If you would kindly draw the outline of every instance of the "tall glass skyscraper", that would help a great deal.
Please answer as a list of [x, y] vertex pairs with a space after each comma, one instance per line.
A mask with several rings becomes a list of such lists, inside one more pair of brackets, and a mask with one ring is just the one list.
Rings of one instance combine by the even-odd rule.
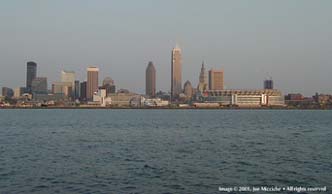
[[37, 74], [37, 63], [30, 61], [31, 62], [27, 62], [27, 66], [26, 83], [26, 91], [29, 93], [33, 92], [32, 91], [32, 81], [36, 78]]
[[182, 63], [181, 50], [177, 45], [172, 51], [171, 71], [171, 93], [172, 101], [175, 97], [176, 99], [181, 92], [182, 94]]

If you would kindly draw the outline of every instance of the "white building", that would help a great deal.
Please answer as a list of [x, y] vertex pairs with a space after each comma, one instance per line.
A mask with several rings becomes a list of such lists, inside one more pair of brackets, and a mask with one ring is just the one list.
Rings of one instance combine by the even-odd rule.
[[97, 90], [99, 91], [93, 95], [93, 101], [95, 104], [99, 104], [100, 106], [105, 107], [109, 105], [111, 105], [112, 101], [113, 100], [109, 97], [107, 97], [106, 89], [99, 89], [101, 90]]
[[209, 90], [204, 92], [203, 99], [204, 102], [213, 103], [218, 103], [221, 105], [233, 105], [241, 107], [249, 107], [272, 106], [285, 106], [284, 97], [280, 91], [278, 90]]
[[161, 98], [154, 98], [152, 99], [143, 99], [144, 103], [143, 103], [145, 107], [164, 107], [169, 105], [169, 101], [165, 101], [160, 99]]

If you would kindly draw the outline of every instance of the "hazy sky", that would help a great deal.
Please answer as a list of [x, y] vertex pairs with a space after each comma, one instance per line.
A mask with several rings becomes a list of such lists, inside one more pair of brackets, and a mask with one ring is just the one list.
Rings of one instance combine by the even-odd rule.
[[62, 69], [75, 71], [79, 80], [86, 80], [86, 67], [90, 65], [98, 66], [101, 70], [100, 83], [105, 76], [112, 76], [118, 88], [125, 88], [138, 92], [145, 92], [145, 69], [150, 59], [154, 62], [157, 72], [157, 89], [170, 90], [170, 72], [171, 50], [178, 41], [183, 53], [183, 83], [189, 79], [195, 87], [197, 85], [202, 59], [206, 62], [208, 68], [222, 68], [225, 72], [225, 84], [227, 88], [261, 88], [263, 80], [268, 76], [272, 76], [275, 82], [275, 86], [285, 92], [301, 92], [309, 96], [315, 92], [332, 93], [332, 0], [290, 0], [286, 1], [272, 0], [117, 0], [1, 0], [0, 7], [0, 86], [16, 87], [25, 85], [26, 62], [32, 60], [38, 63], [38, 76], [47, 76], [49, 84], [60, 79], [60, 73]]

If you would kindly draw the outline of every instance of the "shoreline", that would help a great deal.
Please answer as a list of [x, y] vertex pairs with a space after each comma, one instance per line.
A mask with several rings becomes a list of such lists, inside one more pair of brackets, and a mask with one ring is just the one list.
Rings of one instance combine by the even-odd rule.
[[167, 107], [152, 107], [154, 108], [148, 107], [146, 108], [142, 107], [138, 108], [132, 107], [1, 107], [0, 110], [30, 110], [28, 109], [42, 110], [86, 110], [90, 109], [95, 110], [144, 110], [332, 110], [332, 108], [304, 108], [282, 107], [202, 107], [198, 108], [192, 107], [171, 107], [173, 108]]

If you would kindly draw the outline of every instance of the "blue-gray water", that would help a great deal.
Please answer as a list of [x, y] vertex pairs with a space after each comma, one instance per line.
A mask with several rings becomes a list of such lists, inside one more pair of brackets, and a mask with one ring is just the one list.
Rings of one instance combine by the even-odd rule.
[[0, 110], [0, 193], [219, 193], [217, 187], [266, 185], [271, 186], [326, 186], [331, 190], [332, 180], [332, 111], [234, 110]]

